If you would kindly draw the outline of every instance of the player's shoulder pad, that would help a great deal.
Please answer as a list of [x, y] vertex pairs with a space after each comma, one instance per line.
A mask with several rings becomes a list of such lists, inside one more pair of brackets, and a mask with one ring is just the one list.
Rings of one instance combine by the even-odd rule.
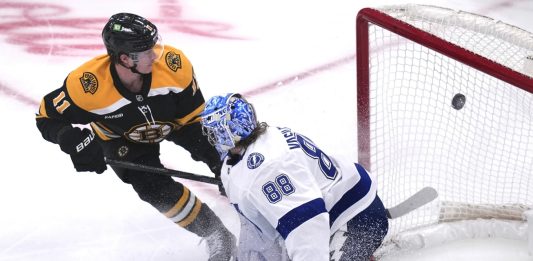
[[110, 71], [111, 62], [108, 55], [102, 55], [91, 59], [74, 70], [69, 74], [65, 82], [65, 86], [73, 102], [79, 107], [87, 111], [91, 111], [107, 107], [114, 103], [122, 97], [114, 86], [113, 80]]
[[163, 87], [168, 87], [170, 86], [184, 89], [190, 85], [193, 79], [193, 69], [191, 63], [182, 51], [169, 45], [165, 45], [165, 50], [160, 60], [155, 63], [153, 67], [152, 89]]

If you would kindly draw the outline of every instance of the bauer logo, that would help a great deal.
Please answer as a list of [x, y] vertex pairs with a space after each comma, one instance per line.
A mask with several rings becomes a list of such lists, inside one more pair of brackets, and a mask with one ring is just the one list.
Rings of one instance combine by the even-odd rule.
[[177, 70], [182, 68], [181, 60], [180, 55], [173, 52], [168, 52], [165, 57], [165, 60], [167, 65], [172, 71], [176, 72]]
[[247, 165], [249, 169], [254, 169], [258, 167], [263, 163], [265, 158], [262, 154], [254, 152], [249, 155], [247, 161]]
[[82, 77], [79, 78], [85, 93], [89, 93], [93, 94], [97, 91], [98, 87], [98, 81], [95, 75], [89, 72], [84, 72], [82, 76]]

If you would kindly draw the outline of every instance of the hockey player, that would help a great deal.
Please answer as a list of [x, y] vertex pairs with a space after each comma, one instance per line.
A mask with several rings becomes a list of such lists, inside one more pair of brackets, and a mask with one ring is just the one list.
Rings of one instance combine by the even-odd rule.
[[[281, 260], [288, 258], [293, 261], [302, 260], [308, 261], [315, 260], [370, 260], [373, 253], [380, 245], [388, 230], [388, 222], [385, 209], [377, 194], [375, 178], [359, 164], [332, 156], [323, 151], [310, 139], [288, 128], [272, 127], [263, 122], [258, 122], [254, 108], [240, 95], [231, 93], [224, 96], [216, 96], [208, 100], [206, 107], [202, 115], [203, 131], [224, 159], [221, 174], [221, 178], [228, 197], [231, 203], [241, 215], [242, 223], [238, 254], [239, 260]], [[277, 247], [276, 242], [281, 242], [282, 248]], [[261, 242], [254, 244], [250, 241]]]
[[[159, 156], [161, 140], [169, 140], [189, 151], [193, 159], [205, 162], [218, 178], [221, 163], [217, 152], [202, 134], [199, 115], [204, 106], [204, 98], [197, 84], [191, 63], [181, 51], [168, 45], [163, 46], [157, 27], [144, 18], [134, 14], [119, 13], [110, 17], [101, 33], [108, 54], [95, 57], [69, 73], [62, 86], [48, 94], [42, 100], [36, 120], [37, 126], [45, 140], [58, 144], [62, 151], [70, 155], [76, 171], [92, 171], [100, 174], [107, 169], [104, 157], [143, 164], [155, 167], [162, 167]], [[213, 211], [187, 188], [170, 177], [120, 168], [112, 168], [122, 181], [131, 185], [141, 199], [149, 203], [168, 218], [180, 226], [206, 240], [208, 244], [210, 260], [230, 260], [235, 248], [235, 238], [226, 228]], [[71, 124], [90, 124], [91, 129], [75, 127]]]

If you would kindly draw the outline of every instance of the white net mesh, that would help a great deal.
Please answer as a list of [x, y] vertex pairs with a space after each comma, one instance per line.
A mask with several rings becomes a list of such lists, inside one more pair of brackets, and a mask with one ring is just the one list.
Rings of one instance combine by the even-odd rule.
[[[458, 61], [370, 22], [368, 27], [369, 47], [369, 95], [370, 171], [378, 175], [379, 194], [387, 207], [395, 205], [425, 186], [433, 186], [439, 193], [438, 200], [401, 218], [392, 220], [389, 237], [400, 231], [438, 223], [441, 211], [439, 202], [445, 201], [471, 205], [499, 206], [512, 204], [533, 205], [533, 94], [474, 68], [469, 64]], [[489, 59], [522, 74], [532, 76], [533, 35], [516, 27], [479, 15], [431, 6], [408, 5], [382, 8], [379, 11]], [[462, 109], [452, 108], [452, 99], [458, 94], [463, 94], [466, 100]]]

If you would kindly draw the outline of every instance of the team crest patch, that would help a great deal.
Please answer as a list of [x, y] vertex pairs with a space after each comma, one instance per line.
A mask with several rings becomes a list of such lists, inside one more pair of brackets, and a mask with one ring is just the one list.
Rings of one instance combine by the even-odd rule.
[[247, 161], [247, 165], [249, 169], [254, 169], [258, 167], [263, 163], [265, 158], [262, 154], [254, 152], [249, 155]]
[[89, 93], [93, 94], [97, 91], [98, 87], [98, 81], [95, 75], [89, 72], [84, 72], [82, 76], [82, 77], [79, 78], [85, 93]]
[[165, 56], [165, 60], [167, 65], [172, 71], [176, 72], [177, 70], [182, 68], [182, 65], [180, 55], [173, 52], [168, 52]]

